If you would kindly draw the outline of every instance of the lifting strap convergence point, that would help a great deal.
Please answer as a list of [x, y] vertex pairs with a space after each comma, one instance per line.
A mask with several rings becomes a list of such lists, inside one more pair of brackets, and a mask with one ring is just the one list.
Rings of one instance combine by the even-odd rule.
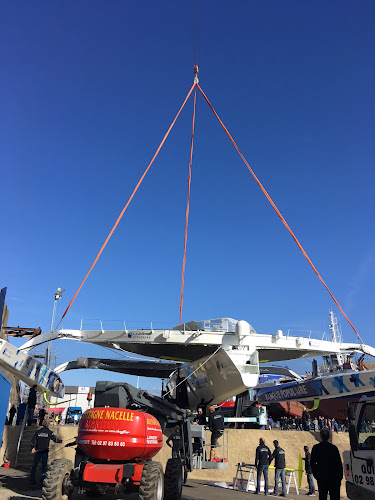
[[266, 190], [246, 160], [226, 127], [214, 109], [212, 105], [200, 86], [197, 76], [198, 72], [198, 67], [196, 64], [194, 68], [195, 74], [194, 82], [177, 114], [156, 151], [151, 161], [137, 184], [124, 208], [117, 219], [90, 268], [76, 292], [65, 311], [58, 325], [58, 326], [66, 315], [82, 287], [95, 265], [120, 221], [135, 194], [163, 145], [192, 92], [194, 89], [194, 101], [191, 143], [188, 184], [187, 206], [186, 210], [184, 248], [181, 289], [179, 319], [181, 324], [183, 297], [184, 280], [186, 259], [187, 235], [190, 198], [191, 176], [191, 171], [193, 151], [193, 144], [195, 121], [196, 97], [197, 87], [231, 141], [253, 177], [272, 206], [299, 248], [320, 280], [362, 343], [364, 343], [356, 329], [349, 319], [321, 276], [292, 230]]

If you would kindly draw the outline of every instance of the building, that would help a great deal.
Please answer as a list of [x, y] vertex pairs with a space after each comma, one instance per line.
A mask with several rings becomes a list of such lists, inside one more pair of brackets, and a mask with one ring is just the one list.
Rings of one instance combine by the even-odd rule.
[[[62, 413], [62, 422], [65, 422], [65, 418], [69, 407], [82, 407], [82, 413], [88, 409], [93, 407], [95, 398], [95, 387], [83, 386], [65, 386], [65, 394], [64, 398], [51, 397], [50, 413], [54, 413], [57, 414]], [[92, 399], [88, 401], [88, 396], [91, 394]]]

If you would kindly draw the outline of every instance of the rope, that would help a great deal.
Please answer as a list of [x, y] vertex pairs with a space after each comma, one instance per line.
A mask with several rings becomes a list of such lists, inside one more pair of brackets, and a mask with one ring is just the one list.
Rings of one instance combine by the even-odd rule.
[[171, 393], [171, 391], [175, 389], [184, 382], [191, 377], [194, 373], [200, 369], [222, 348], [222, 346], [219, 346], [214, 353], [213, 353], [202, 363], [200, 363], [198, 367], [174, 387], [174, 388], [170, 390], [162, 396], [163, 398], [169, 394]]
[[58, 327], [70, 308], [81, 289], [86, 280], [90, 274], [116, 228], [129, 205], [132, 199], [139, 187], [158, 154], [175, 123], [180, 113], [185, 105], [193, 90], [196, 84], [195, 82], [194, 82], [185, 99], [176, 116], [167, 131], [159, 146], [156, 151], [151, 161], [138, 182], [129, 199], [125, 206], [118, 217], [115, 223], [102, 246], [90, 268], [76, 292], [65, 311], [58, 324], [56, 328]]
[[364, 343], [354, 326], [351, 322], [334, 296], [326, 284], [297, 238], [278, 209], [268, 193], [252, 169], [239, 149], [233, 138], [216, 112], [205, 94], [197, 82], [197, 85], [204, 98], [227, 134], [237, 151], [249, 170], [255, 180], [263, 192], [285, 226], [300, 249], [303, 254], [318, 277], [342, 313], [362, 343]]
[[189, 166], [188, 186], [187, 201], [186, 214], [185, 225], [184, 248], [183, 260], [182, 273], [181, 288], [180, 303], [179, 320], [179, 324], [181, 324], [183, 302], [184, 280], [186, 259], [187, 237], [188, 227], [189, 209], [190, 199], [191, 177], [191, 172], [193, 152], [194, 134], [195, 121], [196, 101], [196, 86], [195, 88], [194, 97], [193, 114], [192, 125], [191, 146]]

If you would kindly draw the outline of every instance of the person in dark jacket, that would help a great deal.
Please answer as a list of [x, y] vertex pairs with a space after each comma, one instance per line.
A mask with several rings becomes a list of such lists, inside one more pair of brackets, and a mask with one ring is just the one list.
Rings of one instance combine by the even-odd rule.
[[309, 489], [308, 495], [311, 496], [315, 496], [315, 487], [312, 470], [311, 465], [311, 454], [310, 454], [308, 446], [304, 446], [305, 456], [305, 457], [301, 459], [305, 461], [305, 472], [306, 472]]
[[44, 420], [46, 415], [47, 415], [47, 413], [45, 409], [43, 408], [42, 407], [39, 411], [38, 416], [39, 421], [39, 425], [42, 426]]
[[42, 461], [42, 468], [41, 483], [43, 483], [47, 468], [48, 455], [49, 449], [49, 444], [51, 439], [57, 443], [61, 443], [65, 442], [56, 437], [54, 433], [49, 429], [49, 422], [46, 418], [43, 422], [43, 427], [37, 431], [36, 431], [31, 440], [31, 445], [32, 449], [31, 453], [34, 454], [34, 460], [31, 472], [30, 480], [31, 484], [35, 484], [35, 476], [37, 467], [40, 460]]
[[36, 403], [36, 393], [37, 385], [34, 385], [30, 388], [27, 403], [27, 411], [28, 423], [27, 421], [28, 426], [31, 426], [33, 422], [34, 415]]
[[260, 494], [260, 487], [261, 477], [263, 473], [264, 479], [264, 494], [268, 496], [268, 471], [269, 465], [271, 461], [271, 452], [269, 448], [265, 444], [264, 438], [259, 438], [259, 445], [256, 449], [255, 463], [255, 467], [257, 470], [257, 482], [255, 494]]
[[[193, 424], [198, 425], [206, 426], [207, 424], [207, 420], [206, 416], [203, 412], [203, 411], [202, 407], [198, 406], [197, 413], [198, 414], [194, 417]], [[200, 453], [203, 453], [203, 439], [199, 437], [194, 437], [193, 441], [195, 441], [193, 445], [195, 450]]]
[[309, 416], [305, 406], [303, 408], [302, 416], [302, 420], [303, 430], [306, 431], [308, 430], [308, 426]]
[[211, 432], [211, 442], [210, 459], [211, 463], [215, 457], [215, 449], [218, 443], [218, 439], [223, 435], [224, 431], [224, 420], [222, 415], [219, 410], [215, 410], [215, 406], [210, 406], [208, 410], [209, 410], [209, 414], [208, 421], [209, 429]]
[[319, 500], [326, 500], [329, 492], [331, 500], [339, 500], [340, 496], [340, 491], [341, 481], [343, 477], [343, 467], [339, 451], [337, 447], [329, 442], [330, 433], [328, 429], [323, 429], [320, 434], [322, 440], [320, 443], [313, 446], [311, 454], [311, 464], [312, 472], [318, 483], [319, 496]]
[[271, 457], [270, 463], [275, 459], [275, 481], [274, 494], [278, 496], [278, 490], [279, 480], [281, 477], [282, 491], [281, 496], [286, 496], [286, 484], [285, 469], [286, 465], [285, 456], [285, 452], [279, 445], [278, 441], [274, 439], [273, 443], [275, 447]]
[[14, 417], [17, 411], [17, 410], [15, 406], [16, 405], [12, 405], [12, 406], [9, 411], [8, 425], [13, 425], [13, 423]]
[[204, 415], [202, 407], [198, 407], [197, 414], [194, 418], [193, 423], [194, 424], [202, 425], [206, 425], [207, 424], [207, 420], [205, 415]]
[[182, 437], [180, 431], [180, 427], [177, 425], [174, 430], [176, 431], [167, 439], [166, 443], [171, 449], [172, 447], [172, 458], [177, 458], [180, 456], [180, 452], [182, 448]]

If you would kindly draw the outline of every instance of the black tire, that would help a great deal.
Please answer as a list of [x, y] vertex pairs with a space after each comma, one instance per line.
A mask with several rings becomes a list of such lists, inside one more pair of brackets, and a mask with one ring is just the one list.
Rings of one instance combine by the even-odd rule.
[[164, 496], [164, 477], [163, 470], [162, 466], [160, 462], [146, 462], [143, 468], [139, 490], [139, 500], [163, 500]]
[[180, 459], [176, 458], [172, 458], [167, 461], [164, 477], [164, 500], [180, 500], [182, 495], [183, 476], [182, 471], [182, 464]]
[[188, 476], [188, 471], [186, 466], [184, 466], [183, 473], [183, 484], [186, 484]]
[[71, 479], [73, 472], [73, 463], [67, 459], [59, 459], [52, 462], [48, 468], [42, 487], [42, 500], [67, 500], [71, 497], [74, 488]]

